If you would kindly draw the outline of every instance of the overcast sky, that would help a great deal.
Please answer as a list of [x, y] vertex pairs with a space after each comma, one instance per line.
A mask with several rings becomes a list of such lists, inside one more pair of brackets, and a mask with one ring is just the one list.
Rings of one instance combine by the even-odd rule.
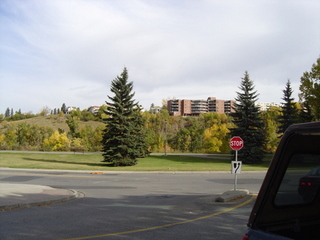
[[83, 109], [93, 105], [103, 105], [109, 98], [111, 81], [121, 73], [124, 67], [128, 68], [129, 80], [134, 82], [135, 99], [146, 109], [153, 103], [161, 107], [162, 99], [206, 99], [210, 97], [227, 100], [234, 100], [244, 72], [248, 71], [259, 95], [259, 102], [281, 102], [286, 83], [289, 78], [294, 92], [293, 97], [298, 101], [300, 78], [305, 71], [309, 71], [320, 55], [320, 0], [255, 0], [249, 1], [237, 0], [63, 0], [0, 0], [0, 113], [4, 113], [7, 107], [16, 111], [37, 113], [46, 106], [52, 109], [61, 107], [63, 103]]

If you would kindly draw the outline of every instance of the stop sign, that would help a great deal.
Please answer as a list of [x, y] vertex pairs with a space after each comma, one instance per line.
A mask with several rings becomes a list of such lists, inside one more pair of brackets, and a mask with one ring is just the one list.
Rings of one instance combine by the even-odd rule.
[[244, 143], [241, 137], [235, 136], [236, 137], [232, 137], [229, 144], [232, 149], [234, 150], [238, 150], [242, 149], [242, 148], [244, 145]]

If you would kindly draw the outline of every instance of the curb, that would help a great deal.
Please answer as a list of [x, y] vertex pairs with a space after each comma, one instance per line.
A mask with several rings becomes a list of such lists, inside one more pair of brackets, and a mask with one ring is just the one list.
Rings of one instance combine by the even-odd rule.
[[249, 190], [245, 189], [240, 189], [238, 190], [232, 190], [224, 192], [223, 194], [215, 199], [215, 202], [228, 202], [236, 200], [244, 197], [248, 195], [249, 194]]
[[[95, 174], [145, 174], [204, 174], [223, 173], [230, 173], [231, 175], [231, 171], [111, 171], [91, 170], [69, 170], [49, 169], [30, 169], [18, 168], [0, 167], [0, 170], [19, 171], [37, 171], [42, 172], [63, 173], [74, 173]], [[268, 171], [266, 170], [264, 171], [242, 171], [242, 173], [265, 173]]]
[[6, 211], [19, 209], [35, 207], [40, 206], [50, 205], [58, 203], [66, 202], [74, 199], [83, 197], [84, 195], [84, 194], [75, 190], [69, 189], [68, 190], [73, 194], [66, 197], [63, 197], [58, 199], [42, 201], [30, 203], [25, 203], [8, 205], [0, 206], [0, 211]]

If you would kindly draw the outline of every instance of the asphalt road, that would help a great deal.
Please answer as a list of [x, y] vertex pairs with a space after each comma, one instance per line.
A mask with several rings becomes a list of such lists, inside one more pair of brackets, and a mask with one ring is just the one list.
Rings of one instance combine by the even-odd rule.
[[[0, 182], [28, 184], [37, 184], [60, 188], [72, 189], [82, 193], [82, 197], [71, 201], [45, 206], [0, 212], [0, 240], [12, 239], [16, 240], [43, 239], [126, 239], [152, 240], [165, 239], [183, 240], [206, 239], [219, 239], [228, 240], [241, 239], [246, 229], [247, 220], [254, 202], [254, 197], [250, 196], [230, 203], [217, 203], [213, 200], [225, 191], [233, 189], [234, 176], [229, 173], [120, 173], [111, 172], [101, 175], [92, 174], [84, 172], [39, 171], [33, 170], [0, 170]], [[246, 188], [252, 193], [258, 193], [265, 173], [248, 173], [244, 172], [238, 176], [238, 189]]]

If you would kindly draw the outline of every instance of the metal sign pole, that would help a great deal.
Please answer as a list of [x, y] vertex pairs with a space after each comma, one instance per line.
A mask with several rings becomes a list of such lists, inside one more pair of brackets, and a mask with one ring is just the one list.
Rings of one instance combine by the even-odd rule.
[[234, 181], [234, 189], [236, 192], [237, 188], [237, 173], [238, 175], [241, 171], [241, 167], [242, 163], [240, 160], [238, 163], [238, 150], [242, 149], [244, 145], [244, 142], [241, 137], [237, 136], [235, 136], [230, 139], [229, 145], [235, 152], [235, 161], [232, 161], [231, 164], [232, 168], [232, 172], [235, 174]]
[[[235, 172], [234, 187], [234, 191], [238, 190], [237, 189], [237, 173]], [[235, 150], [235, 161], [238, 161], [238, 150]]]

